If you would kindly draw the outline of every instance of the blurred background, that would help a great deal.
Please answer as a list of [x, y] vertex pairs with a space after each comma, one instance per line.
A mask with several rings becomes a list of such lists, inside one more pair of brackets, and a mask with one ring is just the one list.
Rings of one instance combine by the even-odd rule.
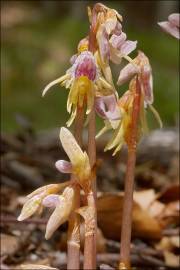
[[[41, 98], [42, 91], [46, 84], [64, 74], [67, 69], [70, 65], [69, 60], [71, 56], [76, 52], [76, 47], [78, 43], [88, 32], [88, 21], [87, 17], [86, 6], [94, 4], [93, 1], [42, 1], [1, 1], [1, 33], [2, 37], [1, 58], [1, 106], [2, 130], [10, 132], [16, 131], [18, 127], [16, 119], [19, 114], [25, 116], [32, 124], [34, 128], [38, 130], [59, 127], [65, 124], [68, 118], [66, 111], [66, 100], [68, 92], [66, 89], [56, 86], [45, 98]], [[177, 125], [178, 109], [178, 41], [160, 30], [157, 21], [165, 21], [170, 13], [178, 12], [178, 1], [101, 1], [105, 4], [117, 9], [124, 18], [123, 30], [127, 33], [129, 39], [138, 41], [138, 48], [144, 51], [148, 55], [153, 69], [154, 83], [155, 107], [159, 111], [165, 127]], [[116, 83], [120, 67], [117, 66], [114, 70], [114, 80]], [[150, 124], [153, 128], [157, 127], [156, 121], [152, 118], [150, 113]], [[123, 93], [126, 87], [118, 89], [119, 94]], [[98, 119], [97, 123], [100, 128], [101, 123]]]
[[[96, 1], [25, 1], [6, 0], [1, 2], [1, 130], [1, 186], [0, 193], [1, 203], [0, 224], [1, 256], [0, 269], [20, 269], [21, 264], [34, 264], [50, 265], [59, 269], [65, 269], [67, 229], [67, 224], [63, 225], [54, 235], [50, 241], [45, 241], [44, 237], [45, 225], [49, 215], [49, 211], [44, 211], [41, 217], [36, 216], [24, 223], [17, 222], [17, 218], [26, 199], [26, 195], [35, 189], [46, 184], [64, 182], [70, 176], [62, 174], [55, 168], [55, 162], [60, 159], [68, 159], [60, 143], [58, 134], [60, 126], [64, 126], [69, 117], [66, 111], [67, 90], [57, 85], [43, 98], [41, 96], [43, 88], [51, 81], [63, 75], [70, 66], [69, 59], [76, 51], [79, 40], [86, 36], [89, 30], [86, 6], [93, 5]], [[149, 58], [153, 69], [155, 106], [161, 116], [165, 129], [158, 130], [158, 124], [148, 111], [149, 124], [153, 131], [142, 139], [138, 147], [135, 175], [135, 186], [132, 228], [132, 265], [141, 267], [135, 269], [179, 269], [180, 234], [179, 213], [179, 143], [178, 127], [179, 73], [179, 44], [176, 39], [163, 32], [157, 24], [158, 21], [166, 21], [169, 14], [178, 12], [178, 1], [101, 1], [108, 6], [117, 9], [124, 19], [123, 24], [123, 31], [127, 33], [128, 39], [138, 41], [138, 49], [142, 50]], [[98, 261], [98, 265], [105, 263], [117, 268], [117, 262], [119, 258], [119, 236], [121, 227], [124, 184], [126, 169], [127, 151], [125, 147], [112, 159], [111, 152], [103, 152], [109, 136], [103, 136], [97, 143], [97, 164], [98, 216], [97, 250], [102, 259]], [[122, 66], [113, 66], [114, 82], [116, 82]], [[122, 87], [117, 88], [120, 96], [127, 89], [128, 83]], [[97, 129], [101, 128], [104, 122], [97, 117]], [[138, 52], [132, 52], [131, 57], [135, 57]], [[87, 132], [82, 140], [87, 142]], [[124, 60], [122, 65], [127, 64]]]

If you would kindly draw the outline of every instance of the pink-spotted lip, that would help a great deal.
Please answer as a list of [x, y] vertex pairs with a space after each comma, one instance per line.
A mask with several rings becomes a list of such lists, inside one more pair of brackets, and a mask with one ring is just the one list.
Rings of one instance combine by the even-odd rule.
[[96, 80], [98, 77], [98, 68], [95, 61], [94, 57], [92, 53], [88, 51], [85, 51], [80, 54], [75, 61], [72, 67], [72, 74], [74, 78], [78, 78], [82, 76], [86, 76], [92, 81], [96, 81]]

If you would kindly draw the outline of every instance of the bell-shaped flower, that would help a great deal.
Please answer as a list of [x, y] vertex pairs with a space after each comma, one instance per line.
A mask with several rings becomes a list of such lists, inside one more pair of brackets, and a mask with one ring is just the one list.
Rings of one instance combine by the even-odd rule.
[[42, 206], [42, 203], [43, 199], [50, 194], [53, 194], [58, 192], [63, 189], [63, 188], [69, 184], [68, 180], [67, 182], [60, 184], [52, 184], [45, 186], [39, 188], [27, 196], [27, 200], [24, 205], [18, 218], [18, 221], [22, 221], [28, 218], [34, 214], [36, 212], [41, 212], [43, 204]]
[[67, 111], [72, 114], [66, 125], [70, 126], [74, 120], [76, 116], [78, 107], [82, 107], [86, 103], [87, 105], [86, 114], [89, 114], [93, 106], [96, 93], [98, 91], [102, 92], [104, 88], [109, 90], [110, 94], [114, 91], [113, 88], [102, 76], [95, 57], [88, 49], [88, 39], [86, 38], [79, 42], [78, 50], [78, 54], [73, 56], [70, 60], [72, 64], [71, 68], [68, 69], [65, 75], [57, 79], [46, 86], [43, 92], [43, 97], [49, 89], [55, 84], [59, 83], [63, 86], [70, 89], [67, 102]]
[[88, 156], [87, 153], [82, 151], [82, 150], [76, 141], [74, 137], [71, 132], [67, 129], [63, 127], [62, 127], [60, 131], [60, 140], [64, 149], [70, 160], [70, 162], [60, 160], [56, 162], [56, 167], [60, 172], [67, 173], [73, 173], [76, 177], [78, 182], [84, 190], [86, 192], [88, 192], [90, 187], [91, 181], [91, 169]]
[[178, 13], [174, 13], [168, 16], [168, 21], [159, 22], [158, 25], [166, 32], [172, 36], [178, 39], [180, 39], [180, 14]]
[[66, 187], [63, 192], [62, 195], [56, 196], [52, 196], [50, 195], [46, 198], [45, 198], [43, 202], [45, 206], [51, 207], [55, 207], [55, 208], [49, 219], [47, 223], [45, 237], [47, 239], [49, 239], [52, 235], [63, 223], [67, 221], [70, 215], [74, 209], [75, 203], [75, 195], [74, 188], [72, 187]]

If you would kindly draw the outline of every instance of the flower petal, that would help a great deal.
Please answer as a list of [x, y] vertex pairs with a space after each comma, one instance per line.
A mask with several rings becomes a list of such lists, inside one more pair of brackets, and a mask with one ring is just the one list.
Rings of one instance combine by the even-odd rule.
[[98, 31], [96, 36], [98, 43], [100, 54], [101, 58], [104, 64], [108, 59], [109, 61], [110, 53], [109, 44], [108, 35], [104, 26], [105, 25], [101, 25], [100, 29]]
[[96, 136], [96, 140], [97, 139], [101, 136], [107, 131], [113, 128], [112, 126], [112, 122], [120, 122], [118, 121], [113, 121], [105, 120], [104, 122], [105, 126], [100, 130]]
[[80, 162], [79, 161], [84, 159], [84, 154], [80, 147], [76, 141], [74, 137], [70, 131], [64, 127], [63, 126], [60, 130], [60, 140], [64, 149], [68, 156], [72, 164], [72, 166], [76, 166], [75, 165]]
[[75, 198], [74, 193], [74, 189], [71, 187], [67, 187], [61, 196], [59, 196], [59, 202], [49, 219], [46, 227], [46, 231], [45, 238], [48, 240], [52, 235], [58, 228], [59, 226], [68, 220], [69, 216], [73, 210], [74, 206], [74, 200]]
[[140, 71], [138, 70], [140, 70], [138, 66], [134, 65], [131, 63], [130, 63], [124, 67], [120, 72], [119, 77], [117, 83], [118, 85], [122, 85], [123, 84], [129, 80], [135, 75]]
[[95, 109], [98, 114], [104, 119], [108, 119], [115, 120], [120, 119], [120, 112], [117, 107], [117, 102], [115, 96], [116, 95], [112, 95], [108, 96], [100, 97], [96, 98], [95, 105]]
[[159, 124], [160, 128], [164, 127], [163, 126], [163, 124], [160, 116], [156, 109], [150, 104], [149, 103], [149, 107], [153, 114]]
[[112, 32], [113, 31], [115, 30], [117, 23], [117, 19], [115, 15], [114, 17], [110, 18], [108, 18], [105, 22], [105, 28], [108, 35], [110, 35]]
[[22, 221], [30, 217], [31, 216], [37, 211], [41, 204], [42, 199], [41, 196], [37, 195], [33, 197], [26, 201], [21, 211], [21, 213], [18, 218], [18, 221]]
[[115, 132], [114, 133], [111, 139], [106, 146], [104, 150], [105, 151], [109, 150], [119, 145], [120, 142], [122, 142], [123, 144], [124, 140], [124, 133], [125, 131], [123, 126], [121, 122], [120, 121], [119, 126]]
[[170, 14], [168, 17], [169, 22], [173, 24], [175, 26], [180, 27], [180, 14], [178, 13], [172, 13], [174, 14]]
[[132, 41], [128, 40], [124, 42], [121, 47], [121, 53], [125, 55], [127, 55], [131, 53], [136, 47], [137, 45], [137, 41]]
[[174, 26], [172, 23], [168, 22], [164, 21], [166, 22], [159, 22], [158, 24], [164, 31], [168, 33], [174, 37], [178, 39], [180, 39], [180, 35], [178, 27]]
[[144, 95], [145, 101], [146, 103], [151, 104], [153, 103], [153, 98], [154, 100], [153, 93], [153, 86], [152, 71], [150, 65], [144, 65], [143, 67], [143, 71], [141, 77], [142, 77], [142, 81], [141, 81], [143, 88]]
[[61, 77], [49, 83], [45, 88], [42, 93], [42, 96], [46, 96], [45, 95], [50, 88], [55, 85], [64, 81], [65, 80], [71, 79], [70, 78], [70, 74], [66, 74], [62, 76]]
[[112, 34], [119, 35], [122, 33], [122, 26], [120, 22], [118, 20], [115, 28], [112, 32]]
[[74, 54], [70, 59], [70, 63], [73, 65], [75, 62], [78, 56], [78, 54]]
[[59, 195], [55, 194], [51, 194], [51, 195], [46, 196], [43, 200], [42, 202], [43, 206], [47, 207], [51, 207], [55, 208], [59, 203], [60, 202], [59, 199]]
[[125, 41], [127, 37], [125, 33], [123, 32], [119, 35], [117, 35], [113, 34], [110, 40], [111, 45], [115, 48], [115, 49], [120, 50], [120, 49], [122, 45]]
[[55, 164], [55, 166], [60, 172], [65, 173], [72, 173], [72, 164], [70, 162], [63, 160], [58, 160]]
[[56, 193], [61, 190], [64, 186], [64, 183], [60, 184], [50, 184], [39, 188], [34, 191], [28, 195], [27, 196], [28, 200], [29, 199], [36, 195], [40, 195], [44, 194], [46, 195], [47, 193], [47, 195], [52, 193]]
[[87, 93], [87, 106], [86, 115], [87, 115], [91, 112], [94, 105], [94, 94], [93, 87], [91, 87]]

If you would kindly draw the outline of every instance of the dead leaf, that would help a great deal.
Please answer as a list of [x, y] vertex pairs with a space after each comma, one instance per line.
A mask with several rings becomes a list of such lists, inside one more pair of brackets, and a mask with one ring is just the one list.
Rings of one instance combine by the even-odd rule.
[[[117, 194], [106, 194], [99, 197], [97, 202], [98, 214], [98, 224], [105, 236], [110, 239], [119, 240], [122, 218], [123, 194], [119, 193]], [[161, 236], [161, 228], [157, 220], [150, 216], [148, 212], [140, 207], [135, 201], [133, 207], [133, 213], [132, 226], [133, 230], [132, 234], [137, 237], [137, 236], [149, 239], [159, 239]]]
[[25, 265], [21, 265], [20, 268], [20, 269], [25, 270], [42, 270], [40, 269], [45, 270], [59, 270], [56, 268], [51, 267], [44, 265], [29, 264]]
[[147, 209], [156, 198], [156, 195], [154, 189], [147, 189], [149, 190], [136, 191], [134, 192], [133, 197], [134, 201], [138, 203], [141, 207], [143, 209]]
[[180, 208], [179, 201], [173, 201], [175, 202], [168, 203], [160, 215], [159, 218], [164, 225], [173, 224], [171, 223], [179, 224], [179, 212]]
[[1, 256], [8, 255], [12, 255], [16, 253], [19, 248], [19, 239], [17, 237], [5, 234], [1, 234], [0, 237], [1, 243], [0, 247], [1, 245], [0, 253], [1, 251]]
[[172, 252], [175, 248], [179, 248], [180, 246], [180, 236], [178, 235], [176, 236], [169, 236], [171, 237], [165, 236], [163, 237], [158, 244], [155, 245], [156, 249], [158, 250], [162, 250], [163, 252], [166, 251], [170, 251]]
[[179, 267], [180, 257], [180, 256], [176, 255], [171, 252], [167, 251], [164, 252], [164, 257], [166, 266], [173, 267]]
[[148, 210], [149, 214], [153, 217], [157, 217], [158, 218], [159, 216], [164, 210], [166, 206], [161, 202], [157, 200], [156, 200], [149, 206]]
[[166, 237], [166, 236], [162, 238], [159, 243], [155, 245], [155, 246], [157, 250], [168, 251], [172, 251], [173, 247], [173, 246], [170, 240], [170, 237]]
[[174, 247], [180, 248], [180, 236], [178, 235], [176, 236], [172, 236], [171, 235], [170, 240], [172, 244], [173, 246], [174, 244]]
[[158, 199], [159, 200], [166, 203], [174, 201], [179, 200], [180, 196], [180, 185], [178, 184], [172, 184], [174, 185], [170, 185], [167, 187], [159, 194]]

